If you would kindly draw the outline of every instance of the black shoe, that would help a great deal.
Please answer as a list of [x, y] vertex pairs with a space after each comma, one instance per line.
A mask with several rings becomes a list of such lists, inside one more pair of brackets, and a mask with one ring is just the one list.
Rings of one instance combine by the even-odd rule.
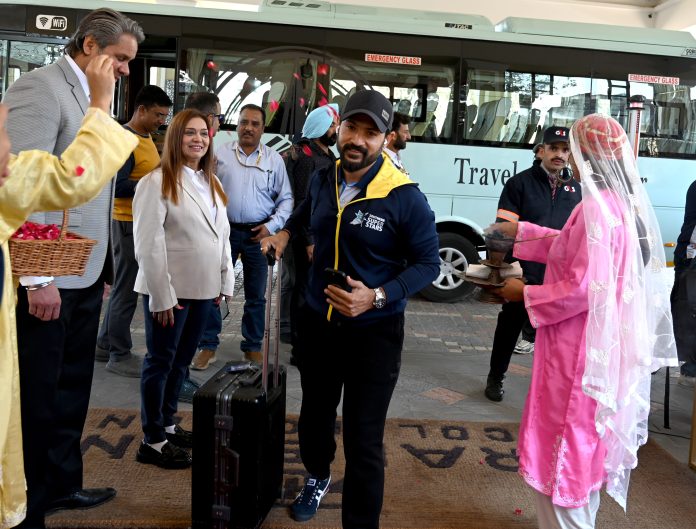
[[155, 465], [165, 469], [181, 469], [190, 467], [192, 463], [192, 459], [188, 452], [183, 449], [176, 446], [170, 442], [165, 443], [162, 447], [162, 451], [159, 452], [143, 442], [140, 446], [136, 455], [136, 460], [141, 463]]
[[60, 510], [69, 509], [87, 509], [99, 506], [114, 498], [116, 494], [116, 490], [112, 488], [94, 488], [92, 489], [82, 489], [63, 497], [52, 500], [47, 504], [46, 513], [48, 515]]
[[504, 391], [503, 388], [503, 381], [506, 376], [498, 377], [494, 377], [489, 375], [487, 379], [487, 383], [485, 391], [485, 395], [488, 399], [492, 401], [499, 402], [503, 400]]
[[171, 433], [166, 433], [166, 437], [169, 442], [181, 448], [193, 448], [193, 432], [184, 429], [177, 425], [175, 425], [175, 432], [170, 434]]
[[99, 346], [97, 346], [95, 350], [95, 361], [102, 362], [108, 362], [110, 358], [110, 353], [108, 349], [103, 348]]
[[182, 386], [178, 399], [179, 401], [188, 403], [192, 403], [194, 394], [200, 387], [200, 385], [189, 378], [186, 378]]

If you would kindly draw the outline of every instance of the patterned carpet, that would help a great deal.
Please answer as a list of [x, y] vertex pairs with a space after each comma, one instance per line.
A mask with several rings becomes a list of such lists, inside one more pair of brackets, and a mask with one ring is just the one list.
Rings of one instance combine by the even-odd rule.
[[[386, 432], [386, 491], [381, 523], [383, 529], [436, 528], [481, 529], [536, 528], [532, 492], [517, 475], [516, 446], [518, 425], [407, 419], [389, 419]], [[48, 527], [59, 529], [88, 528], [149, 529], [189, 528], [190, 524], [190, 470], [173, 471], [136, 463], [135, 453], [142, 437], [138, 412], [128, 410], [92, 409], [89, 415], [83, 441], [86, 487], [114, 486], [118, 491], [117, 499], [99, 508], [83, 511], [63, 511], [48, 518]], [[676, 461], [652, 441], [640, 451], [639, 468], [633, 473], [627, 515], [604, 494], [596, 527], [616, 529], [680, 529], [692, 526], [696, 517], [696, 473]], [[288, 416], [286, 426], [285, 477], [283, 496], [272, 509], [262, 527], [270, 529], [291, 528], [319, 529], [340, 528], [340, 505], [344, 461], [340, 443], [333, 469], [333, 481], [316, 517], [309, 522], [299, 524], [290, 519], [287, 508], [304, 480], [296, 433], [297, 417]], [[182, 414], [182, 425], [191, 425], [191, 414]]]

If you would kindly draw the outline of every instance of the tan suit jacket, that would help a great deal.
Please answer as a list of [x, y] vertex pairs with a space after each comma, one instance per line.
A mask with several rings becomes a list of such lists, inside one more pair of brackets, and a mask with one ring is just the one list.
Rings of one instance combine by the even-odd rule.
[[134, 290], [150, 296], [149, 309], [153, 312], [168, 310], [176, 305], [179, 299], [212, 299], [221, 294], [231, 297], [234, 287], [234, 276], [229, 239], [230, 231], [225, 205], [216, 196], [217, 214], [214, 220], [209, 208], [191, 181], [182, 173], [178, 205], [164, 198], [161, 191], [162, 171], [158, 168], [139, 181], [133, 201], [134, 235], [135, 252], [139, 267]]

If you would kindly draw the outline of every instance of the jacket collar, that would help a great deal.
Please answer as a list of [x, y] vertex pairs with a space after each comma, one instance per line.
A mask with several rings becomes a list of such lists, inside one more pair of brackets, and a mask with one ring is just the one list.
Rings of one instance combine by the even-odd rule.
[[[186, 174], [186, 169], [182, 167], [182, 187], [184, 190], [193, 200], [201, 210], [207, 222], [216, 234], [219, 234], [214, 220], [211, 215], [210, 209], [206, 203], [203, 200], [198, 190], [194, 186], [190, 179], [189, 175]], [[218, 201], [217, 196], [215, 198], [218, 214], [225, 210]]]
[[[382, 153], [381, 158], [374, 163], [378, 164], [375, 172], [369, 171], [366, 173], [360, 183], [360, 187], [364, 189], [366, 186], [365, 198], [370, 199], [384, 198], [395, 188], [405, 185], [416, 185], [408, 176], [395, 167], [387, 155]], [[327, 175], [333, 184], [333, 180], [339, 176], [337, 174], [340, 169], [340, 160], [335, 161], [335, 169], [327, 171]], [[335, 185], [339, 184], [336, 180]]]
[[89, 101], [79, 80], [73, 69], [65, 57], [61, 57], [55, 64], [60, 68], [64, 75], [67, 83], [72, 87], [72, 92], [83, 113], [85, 115], [89, 106]]

